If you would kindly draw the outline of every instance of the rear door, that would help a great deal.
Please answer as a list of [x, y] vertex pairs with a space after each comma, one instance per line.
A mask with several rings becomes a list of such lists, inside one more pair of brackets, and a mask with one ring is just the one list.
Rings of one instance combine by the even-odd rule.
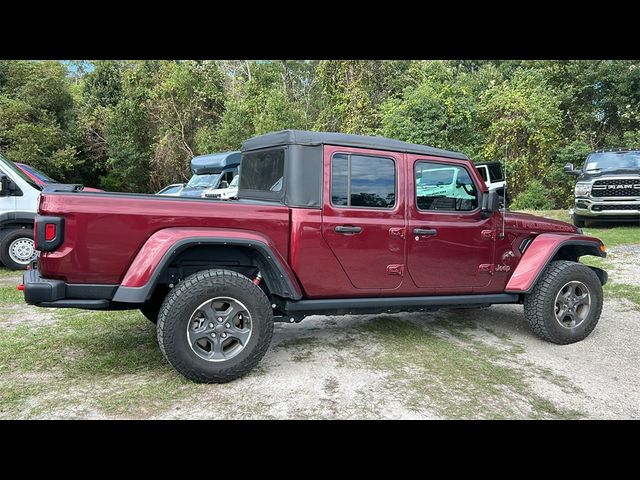
[[484, 219], [479, 206], [479, 192], [485, 190], [481, 184], [480, 175], [470, 170], [466, 162], [414, 155], [409, 155], [408, 170], [413, 178], [409, 181], [408, 204], [408, 271], [418, 288], [433, 289], [442, 293], [451, 292], [460, 293], [487, 286], [492, 279], [494, 238], [495, 232], [492, 218]]
[[402, 283], [405, 254], [405, 172], [402, 154], [355, 148], [324, 146], [324, 164], [325, 178], [322, 235], [353, 285], [359, 289], [395, 289]]

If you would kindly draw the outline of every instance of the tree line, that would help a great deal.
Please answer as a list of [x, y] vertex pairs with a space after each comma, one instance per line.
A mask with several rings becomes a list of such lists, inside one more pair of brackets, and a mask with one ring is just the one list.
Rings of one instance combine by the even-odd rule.
[[169, 183], [186, 181], [190, 175], [189, 161], [194, 155], [239, 149], [242, 141], [252, 136], [287, 128], [293, 128], [383, 136], [463, 152], [476, 161], [508, 159], [511, 197], [521, 196], [539, 207], [567, 207], [571, 198], [572, 181], [561, 172], [566, 162], [581, 163], [589, 152], [596, 149], [640, 146], [640, 61], [631, 61], [283, 61], [106, 61], [4, 61], [0, 61], [0, 152], [11, 160], [28, 163], [61, 181], [79, 183], [117, 191], [154, 192]]

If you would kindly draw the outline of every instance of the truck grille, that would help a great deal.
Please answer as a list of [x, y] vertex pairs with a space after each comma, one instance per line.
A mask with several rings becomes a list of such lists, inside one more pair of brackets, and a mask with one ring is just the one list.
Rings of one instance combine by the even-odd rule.
[[640, 179], [636, 180], [630, 179], [613, 179], [609, 180], [599, 180], [594, 182], [591, 193], [592, 197], [627, 197], [640, 196]]
[[626, 204], [622, 205], [610, 204], [605, 205], [601, 205], [592, 207], [592, 210], [597, 211], [621, 210], [636, 211], [640, 210], [640, 205], [632, 205]]

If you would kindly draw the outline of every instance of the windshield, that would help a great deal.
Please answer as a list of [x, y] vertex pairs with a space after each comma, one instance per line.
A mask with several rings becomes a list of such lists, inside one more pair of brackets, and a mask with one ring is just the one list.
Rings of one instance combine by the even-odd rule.
[[175, 193], [179, 191], [182, 187], [182, 185], [172, 185], [174, 186], [170, 186], [166, 187], [157, 194], [164, 194]]
[[218, 180], [221, 174], [216, 172], [215, 174], [211, 174], [193, 175], [187, 184], [187, 187], [198, 188], [207, 188], [212, 187], [217, 184], [217, 180]]
[[607, 152], [593, 153], [588, 156], [583, 168], [584, 172], [598, 172], [617, 169], [631, 169], [640, 168], [640, 151], [627, 151], [625, 152]]
[[42, 190], [42, 188], [38, 185], [13, 163], [0, 154], [0, 166], [5, 167], [26, 182], [32, 187], [38, 190]]

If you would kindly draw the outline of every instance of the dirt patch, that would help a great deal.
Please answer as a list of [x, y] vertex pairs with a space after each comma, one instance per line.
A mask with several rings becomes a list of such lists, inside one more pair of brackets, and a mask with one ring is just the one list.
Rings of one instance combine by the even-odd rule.
[[0, 328], [5, 329], [14, 329], [23, 326], [35, 327], [54, 324], [58, 321], [54, 311], [26, 305], [13, 305], [0, 307]]
[[155, 418], [203, 418], [207, 419], [238, 418], [303, 419], [307, 418], [378, 419], [390, 418], [403, 419], [436, 418], [435, 414], [427, 409], [415, 411], [407, 408], [388, 388], [387, 374], [347, 365], [345, 359], [368, 347], [367, 335], [355, 333], [353, 328], [367, 321], [367, 317], [345, 317], [338, 321], [331, 317], [311, 317], [298, 325], [276, 324], [272, 346], [257, 369], [246, 377], [228, 384], [202, 386], [207, 393], [182, 402]]

